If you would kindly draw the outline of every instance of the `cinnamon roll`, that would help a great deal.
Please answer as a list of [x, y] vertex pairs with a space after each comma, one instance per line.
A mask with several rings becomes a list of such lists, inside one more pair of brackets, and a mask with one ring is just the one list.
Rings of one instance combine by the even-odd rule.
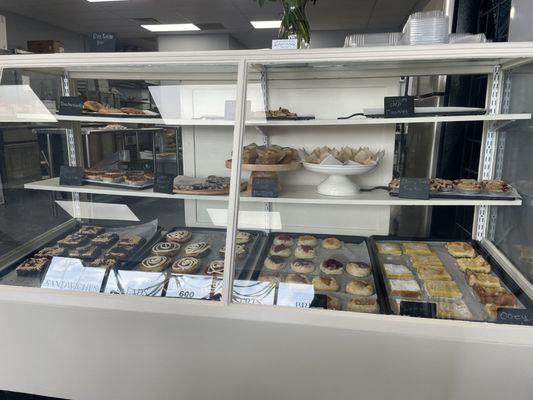
[[170, 261], [169, 257], [163, 256], [152, 256], [143, 260], [140, 265], [140, 269], [143, 271], [152, 272], [160, 272], [164, 270], [168, 265]]
[[182, 243], [188, 242], [192, 237], [192, 232], [187, 230], [178, 230], [168, 233], [166, 236], [166, 240], [171, 242]]
[[185, 255], [188, 257], [202, 257], [207, 254], [207, 253], [210, 249], [210, 244], [206, 242], [196, 242], [198, 243], [193, 243], [186, 246], [185, 249]]
[[196, 272], [200, 264], [198, 259], [193, 257], [184, 257], [174, 262], [172, 266], [172, 272], [179, 274], [188, 274]]
[[206, 274], [217, 277], [222, 277], [224, 272], [224, 261], [222, 260], [213, 260], [209, 265], [207, 269]]
[[176, 255], [180, 249], [180, 245], [178, 243], [166, 242], [160, 242], [153, 246], [151, 251], [153, 255], [156, 255], [172, 257]]

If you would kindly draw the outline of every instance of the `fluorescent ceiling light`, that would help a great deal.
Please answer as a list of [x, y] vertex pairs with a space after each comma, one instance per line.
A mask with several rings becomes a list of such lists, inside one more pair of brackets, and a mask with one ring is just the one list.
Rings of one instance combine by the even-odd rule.
[[250, 22], [255, 29], [266, 29], [279, 28], [281, 24], [281, 20], [278, 20], [274, 21], [250, 21]]
[[159, 24], [145, 25], [141, 25], [141, 27], [148, 30], [152, 32], [167, 32], [190, 31], [196, 31], [201, 30], [196, 25], [188, 23], [189, 24]]

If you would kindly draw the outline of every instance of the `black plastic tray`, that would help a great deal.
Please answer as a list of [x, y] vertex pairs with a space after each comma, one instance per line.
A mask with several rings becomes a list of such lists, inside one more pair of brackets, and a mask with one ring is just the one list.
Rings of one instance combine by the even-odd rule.
[[154, 184], [153, 182], [142, 185], [130, 185], [123, 183], [118, 182], [114, 183], [85, 179], [86, 178], [82, 179], [82, 183], [87, 184], [96, 185], [105, 187], [125, 189], [132, 190], [144, 190], [150, 188], [152, 188]]

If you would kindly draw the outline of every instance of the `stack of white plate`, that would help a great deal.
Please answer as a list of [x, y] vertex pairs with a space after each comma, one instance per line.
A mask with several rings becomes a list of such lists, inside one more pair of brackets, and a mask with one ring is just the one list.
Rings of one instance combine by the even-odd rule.
[[443, 43], [447, 43], [448, 39], [449, 20], [442, 11], [428, 11], [426, 12], [418, 12], [411, 15], [404, 27], [403, 32], [403, 40], [404, 44], [417, 45]]

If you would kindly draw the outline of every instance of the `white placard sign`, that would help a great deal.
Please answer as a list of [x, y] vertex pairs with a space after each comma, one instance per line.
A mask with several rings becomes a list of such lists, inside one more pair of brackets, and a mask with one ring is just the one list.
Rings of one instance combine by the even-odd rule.
[[275, 50], [297, 49], [298, 42], [297, 39], [278, 39], [276, 40], [272, 40], [272, 49]]
[[166, 297], [172, 297], [194, 299], [209, 299], [213, 286], [213, 278], [209, 276], [183, 275], [172, 275], [169, 281], [166, 293]]
[[105, 293], [118, 294], [123, 294], [139, 296], [151, 296], [158, 297], [162, 295], [162, 291], [166, 280], [164, 273], [136, 271], [117, 271], [111, 270], [107, 282], [105, 289]]
[[278, 292], [277, 305], [294, 307], [303, 308], [309, 308], [315, 296], [314, 285], [306, 284], [280, 283]]
[[105, 269], [101, 268], [84, 267], [80, 259], [61, 257], [54, 257], [52, 260], [45, 277], [42, 283], [41, 288], [57, 289], [67, 291], [94, 292], [98, 293], [100, 291], [105, 274]]
[[236, 303], [251, 304], [256, 304], [273, 305], [275, 292], [275, 284], [268, 282], [249, 281], [241, 280], [234, 281], [233, 296], [233, 301]]

